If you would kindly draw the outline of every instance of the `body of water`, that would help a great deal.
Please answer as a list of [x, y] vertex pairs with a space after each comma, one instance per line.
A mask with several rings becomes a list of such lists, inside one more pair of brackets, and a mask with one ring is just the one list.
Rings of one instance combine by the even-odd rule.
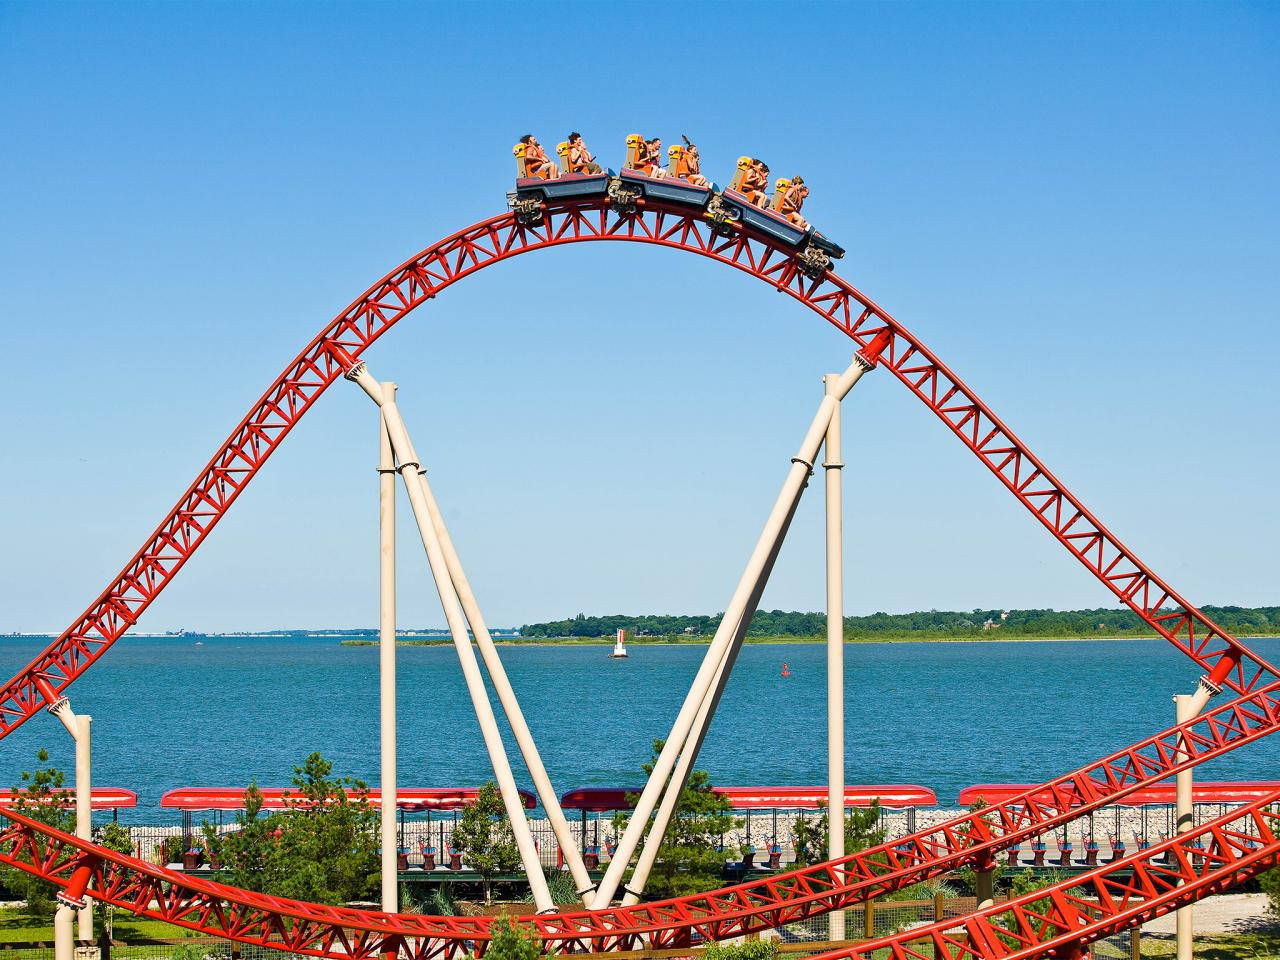
[[[953, 803], [960, 788], [976, 782], [1040, 782], [1171, 725], [1174, 693], [1193, 690], [1199, 670], [1163, 640], [1089, 642], [859, 644], [846, 646], [847, 779], [849, 783], [917, 783], [935, 789], [942, 803]], [[294, 765], [310, 751], [321, 751], [339, 770], [377, 783], [377, 646], [342, 647], [336, 639], [185, 637], [123, 639], [69, 691], [74, 710], [93, 714], [94, 782], [137, 790], [140, 806], [132, 821], [162, 820], [156, 806], [163, 791], [178, 786], [287, 785]], [[558, 792], [582, 785], [636, 785], [652, 739], [665, 735], [706, 647], [641, 645], [625, 661], [609, 660], [607, 647], [502, 647], [501, 653]], [[820, 784], [825, 780], [825, 647], [820, 644], [747, 645], [742, 652], [699, 761], [723, 785]], [[400, 783], [404, 786], [472, 786], [491, 775], [453, 647], [398, 647]], [[63, 769], [73, 770], [71, 741], [55, 718], [42, 711], [0, 745], [0, 784], [13, 784], [43, 746]], [[1202, 779], [1271, 779], [1280, 777], [1280, 738], [1270, 738], [1199, 768]], [[1, 672], [11, 677], [47, 640], [0, 639]], [[1280, 639], [1249, 641], [1261, 656], [1280, 661]], [[509, 751], [526, 786], [517, 751], [508, 737]]]

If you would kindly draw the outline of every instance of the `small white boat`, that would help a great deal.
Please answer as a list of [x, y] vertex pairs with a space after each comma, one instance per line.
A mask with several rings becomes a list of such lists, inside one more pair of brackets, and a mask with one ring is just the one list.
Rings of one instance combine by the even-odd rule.
[[626, 629], [618, 629], [616, 636], [615, 646], [609, 656], [611, 658], [627, 658], [628, 654], [625, 648]]

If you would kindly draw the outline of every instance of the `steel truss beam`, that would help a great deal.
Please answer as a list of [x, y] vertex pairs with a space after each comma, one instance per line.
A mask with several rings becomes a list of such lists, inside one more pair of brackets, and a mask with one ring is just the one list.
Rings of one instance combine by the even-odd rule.
[[595, 202], [553, 207], [539, 228], [521, 226], [510, 212], [474, 225], [431, 246], [384, 277], [323, 329], [275, 380], [120, 574], [75, 622], [0, 691], [0, 736], [6, 735], [47, 703], [37, 679], [59, 694], [131, 626], [189, 558], [305, 412], [344, 371], [329, 348], [336, 344], [355, 358], [397, 322], [455, 282], [490, 265], [522, 253], [573, 242], [626, 241], [656, 244], [695, 253], [744, 270], [810, 307], [865, 348], [882, 329], [892, 334], [882, 362], [996, 475], [1003, 485], [1109, 590], [1163, 636], [1237, 693], [1248, 692], [1278, 672], [1189, 604], [1110, 533], [977, 396], [920, 341], [880, 307], [831, 271], [815, 281], [803, 275], [790, 251], [752, 234], [717, 237], [698, 215], [650, 204], [633, 216], [619, 217]]
[[[692, 252], [743, 270], [816, 311], [865, 348], [879, 335], [889, 339], [881, 362], [961, 440], [1037, 520], [1120, 600], [1207, 672], [1209, 686], [1225, 686], [1247, 696], [1186, 727], [1186, 748], [1197, 763], [1276, 729], [1276, 670], [1190, 605], [1113, 536], [933, 353], [877, 305], [832, 272], [810, 280], [789, 251], [753, 234], [716, 235], [697, 214], [651, 204], [621, 218], [594, 201], [550, 207], [540, 227], [525, 227], [506, 213], [458, 232], [400, 265], [328, 324], [276, 379], [121, 573], [74, 623], [0, 690], [0, 739], [54, 700], [132, 625], [190, 557], [296, 423], [343, 371], [336, 354], [358, 355], [399, 320], [464, 276], [521, 253], [569, 243], [608, 240], [648, 243]], [[658, 944], [687, 940], [693, 930], [713, 938], [773, 925], [794, 910], [808, 916], [932, 873], [1065, 821], [1175, 769], [1168, 731], [1013, 801], [879, 850], [880, 862], [863, 855], [680, 901], [536, 919], [541, 936], [569, 948], [600, 950], [645, 936]], [[95, 867], [93, 897], [152, 913], [140, 890], [160, 903], [154, 914], [219, 935], [317, 954], [358, 957], [369, 943], [413, 957], [453, 956], [487, 937], [486, 919], [399, 917], [297, 904], [182, 877], [29, 824], [12, 811], [0, 811], [12, 823], [7, 851], [16, 857], [29, 845], [32, 867], [59, 883], [68, 851]]]
[[1280, 815], [1274, 807], [1280, 799], [1279, 791], [1134, 855], [1007, 902], [968, 915], [862, 943], [853, 948], [817, 954], [810, 960], [992, 960], [1016, 960], [1052, 953], [1057, 957], [1139, 923], [1144, 923], [1211, 894], [1220, 893], [1274, 866], [1280, 847]]

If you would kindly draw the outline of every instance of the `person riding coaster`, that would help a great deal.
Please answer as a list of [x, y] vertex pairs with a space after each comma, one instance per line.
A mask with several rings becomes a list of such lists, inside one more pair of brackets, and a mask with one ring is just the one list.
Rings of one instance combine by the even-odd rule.
[[735, 175], [729, 187], [743, 195], [749, 202], [758, 207], [767, 208], [767, 197], [765, 192], [769, 183], [769, 167], [761, 161], [750, 157], [744, 156], [739, 158]]
[[780, 178], [776, 181], [774, 198], [771, 209], [785, 217], [791, 223], [802, 229], [808, 229], [809, 223], [799, 212], [809, 193], [809, 189], [800, 175], [789, 179]]
[[560, 175], [560, 167], [549, 158], [533, 134], [524, 134], [513, 150], [518, 166], [518, 177], [525, 179], [538, 179], [549, 180], [558, 179]]
[[582, 175], [595, 175], [603, 172], [601, 166], [595, 162], [595, 158], [586, 147], [581, 134], [575, 131], [569, 134], [567, 141], [560, 145], [565, 148], [562, 152], [558, 147], [557, 152], [565, 157], [567, 173]]
[[685, 146], [672, 145], [667, 152], [670, 159], [669, 171], [671, 176], [685, 181], [694, 186], [710, 189], [711, 184], [708, 179], [700, 174], [700, 156], [697, 146], [691, 142], [687, 136], [681, 135]]
[[627, 153], [624, 169], [633, 170], [647, 176], [659, 179], [668, 177], [668, 171], [661, 166], [661, 138], [647, 139], [638, 134], [633, 134], [626, 137]]

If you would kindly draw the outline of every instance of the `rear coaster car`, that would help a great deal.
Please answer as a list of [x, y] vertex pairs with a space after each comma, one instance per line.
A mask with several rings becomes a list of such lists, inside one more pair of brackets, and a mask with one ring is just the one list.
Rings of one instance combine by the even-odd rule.
[[[527, 175], [528, 167], [524, 157], [525, 149], [523, 144], [516, 144], [512, 151], [517, 161], [519, 175], [516, 180], [516, 189], [508, 194], [508, 206], [515, 211], [520, 222], [528, 224], [540, 222], [542, 218], [541, 204], [565, 200], [607, 196], [613, 172], [607, 170], [598, 174], [579, 174], [563, 173], [556, 180]], [[568, 144], [561, 144], [557, 151], [563, 158]]]

